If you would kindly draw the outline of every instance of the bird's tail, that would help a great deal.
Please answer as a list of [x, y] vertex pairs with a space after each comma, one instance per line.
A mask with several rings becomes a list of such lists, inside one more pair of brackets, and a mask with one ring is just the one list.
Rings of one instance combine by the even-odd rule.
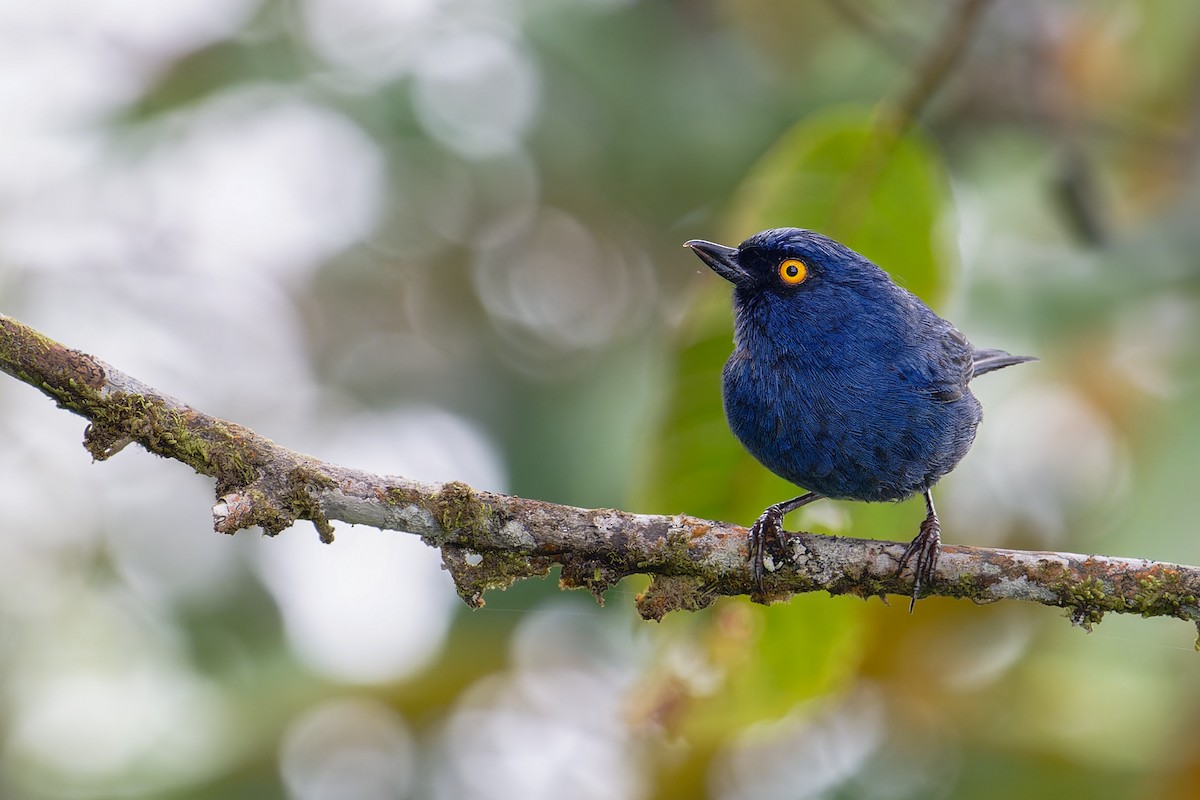
[[1035, 356], [1014, 356], [1005, 351], [997, 349], [976, 348], [973, 355], [973, 370], [972, 377], [1013, 365], [1038, 360]]

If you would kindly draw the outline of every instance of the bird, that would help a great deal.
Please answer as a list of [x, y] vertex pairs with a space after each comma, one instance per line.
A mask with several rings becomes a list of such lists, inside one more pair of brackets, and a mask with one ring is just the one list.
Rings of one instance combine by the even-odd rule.
[[931, 490], [969, 452], [983, 413], [968, 384], [977, 376], [1037, 358], [973, 346], [963, 334], [866, 257], [825, 235], [801, 228], [775, 228], [756, 233], [734, 248], [698, 238], [683, 244], [733, 287], [734, 349], [722, 371], [723, 408], [730, 428], [743, 447], [768, 470], [807, 491], [765, 509], [750, 529], [748, 540], [753, 576], [762, 594], [767, 549], [778, 547], [786, 560], [789, 546], [781, 525], [786, 514], [817, 500], [899, 501], [921, 493], [927, 510], [918, 532], [897, 563], [898, 577], [910, 564], [914, 577], [910, 613], [923, 587], [932, 581], [940, 553], [941, 527]]

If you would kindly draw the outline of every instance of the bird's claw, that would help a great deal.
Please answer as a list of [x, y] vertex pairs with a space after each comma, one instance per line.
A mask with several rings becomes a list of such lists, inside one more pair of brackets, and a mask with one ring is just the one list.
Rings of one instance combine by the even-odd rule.
[[753, 524], [749, 532], [748, 541], [754, 579], [760, 592], [763, 592], [763, 580], [765, 573], [765, 559], [768, 548], [772, 543], [783, 561], [790, 560], [790, 556], [787, 537], [782, 528], [784, 514], [780, 506], [772, 506], [767, 508]]
[[897, 576], [901, 574], [912, 560], [913, 574], [913, 589], [909, 612], [912, 613], [922, 587], [933, 580], [940, 551], [940, 523], [936, 516], [931, 515], [922, 522], [919, 533], [907, 547], [898, 563]]

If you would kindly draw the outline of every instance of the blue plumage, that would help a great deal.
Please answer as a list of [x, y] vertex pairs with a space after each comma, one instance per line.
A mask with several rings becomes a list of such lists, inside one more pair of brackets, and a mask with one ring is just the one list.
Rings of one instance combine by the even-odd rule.
[[750, 531], [756, 578], [761, 586], [765, 545], [782, 538], [782, 515], [820, 497], [869, 501], [899, 500], [923, 492], [929, 513], [900, 566], [914, 558], [914, 599], [936, 565], [940, 530], [929, 489], [967, 454], [981, 418], [981, 407], [967, 385], [975, 375], [1031, 359], [997, 350], [975, 349], [962, 334], [865, 257], [827, 237], [804, 229], [787, 228], [762, 231], [733, 249], [696, 239], [686, 245], [734, 287], [735, 348], [723, 372], [724, 406], [730, 428], [750, 453], [770, 470], [810, 492], [767, 509]]

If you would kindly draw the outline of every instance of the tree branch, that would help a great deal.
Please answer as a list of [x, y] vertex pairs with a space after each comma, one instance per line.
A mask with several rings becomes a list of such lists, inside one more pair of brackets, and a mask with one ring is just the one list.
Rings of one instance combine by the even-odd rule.
[[962, 0], [950, 16], [936, 39], [936, 44], [929, 51], [916, 71], [913, 82], [885, 116], [890, 125], [892, 138], [898, 138], [916, 118], [922, 109], [941, 85], [964, 52], [979, 21], [989, 4], [989, 0]]
[[[804, 534], [790, 536], [796, 562], [770, 572], [760, 594], [748, 567], [745, 528], [683, 515], [654, 516], [609, 509], [583, 509], [473, 489], [461, 483], [430, 484], [333, 465], [280, 446], [242, 426], [209, 416], [140, 382], [92, 356], [65, 347], [12, 318], [0, 315], [0, 370], [48, 394], [61, 407], [89, 419], [83, 444], [96, 460], [107, 459], [131, 441], [162, 457], [178, 460], [216, 479], [215, 529], [228, 534], [256, 525], [274, 536], [299, 519], [312, 520], [323, 542], [333, 542], [332, 520], [414, 533], [439, 550], [461, 596], [471, 606], [482, 606], [484, 591], [561, 566], [561, 586], [590, 589], [599, 601], [607, 587], [632, 574], [650, 574], [652, 582], [636, 603], [644, 618], [658, 619], [671, 610], [703, 608], [719, 596], [748, 594], [765, 603], [816, 590], [864, 597], [911, 594], [911, 576], [897, 575], [896, 564], [905, 547], [895, 542]], [[966, 598], [982, 604], [1008, 598], [1067, 608], [1073, 621], [1088, 628], [1109, 611], [1175, 617], [1200, 623], [1200, 572], [1198, 568], [1142, 560], [947, 545], [924, 594]]]

